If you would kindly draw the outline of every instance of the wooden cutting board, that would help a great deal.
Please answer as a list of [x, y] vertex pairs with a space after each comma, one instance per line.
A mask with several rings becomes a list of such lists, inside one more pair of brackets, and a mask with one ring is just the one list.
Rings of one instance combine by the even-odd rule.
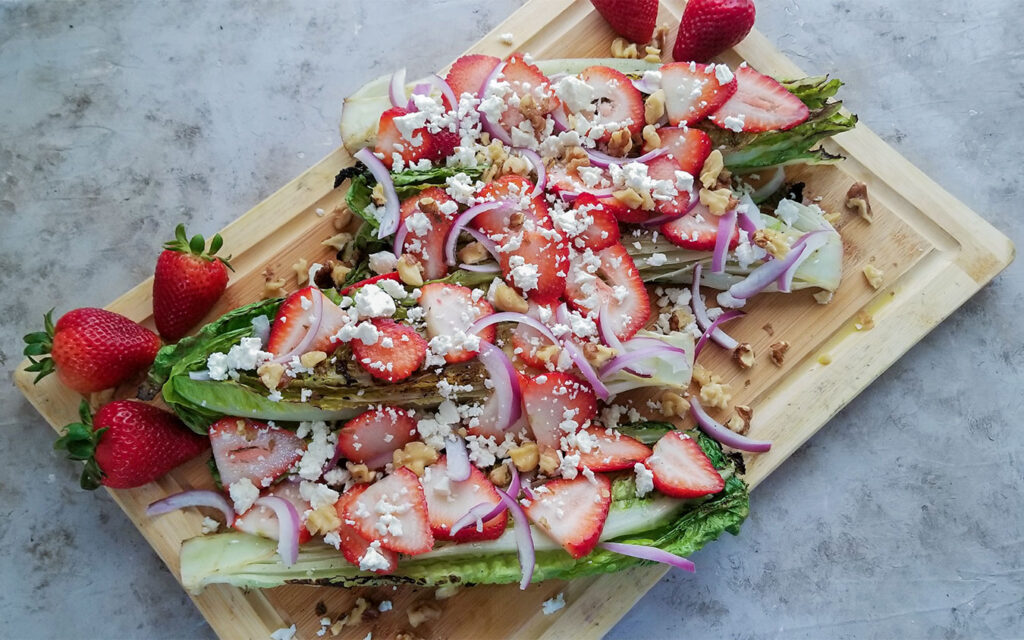
[[[727, 379], [736, 391], [735, 402], [750, 404], [755, 412], [751, 435], [775, 443], [770, 453], [747, 457], [747, 480], [754, 487], [915, 343], [1010, 263], [1015, 252], [1010, 240], [928, 178], [862, 124], [828, 145], [849, 158], [838, 166], [792, 168], [787, 175], [806, 182], [806, 190], [826, 211], [842, 211], [845, 192], [854, 181], [866, 182], [876, 215], [873, 225], [847, 212], [839, 224], [845, 246], [843, 284], [830, 305], [817, 305], [809, 293], [761, 296], [747, 308], [748, 317], [730, 327], [733, 335], [752, 344], [760, 358], [749, 372], [738, 369], [721, 350], [711, 350], [701, 361]], [[330, 618], [346, 613], [358, 597], [393, 600], [394, 611], [344, 631], [343, 638], [391, 638], [410, 627], [404, 610], [423, 602], [439, 606], [442, 616], [414, 630], [423, 638], [595, 638], [609, 630], [666, 571], [662, 567], [648, 567], [566, 583], [542, 583], [522, 592], [514, 585], [467, 588], [445, 601], [435, 601], [433, 591], [409, 588], [347, 589], [294, 586], [251, 592], [224, 586], [211, 587], [192, 599], [222, 638], [266, 638], [276, 629], [297, 623], [300, 638], [315, 638], [320, 626], [316, 606], [322, 602]], [[236, 270], [226, 294], [207, 320], [261, 297], [267, 270], [297, 286], [291, 266], [300, 258], [324, 261], [333, 253], [320, 242], [335, 233], [332, 214], [343, 202], [344, 190], [333, 190], [334, 175], [353, 160], [340, 148], [221, 231]], [[503, 56], [513, 50], [527, 51], [539, 58], [607, 56], [613, 34], [587, 0], [531, 0], [468, 51]], [[110, 492], [176, 577], [181, 541], [199, 534], [201, 516], [193, 510], [150, 519], [143, 512], [151, 501], [183, 489], [211, 485], [204, 459], [183, 466], [158, 481], [137, 489]], [[23, 362], [14, 376], [17, 386], [55, 429], [75, 419], [78, 397], [51, 377], [34, 386]], [[756, 31], [724, 58], [733, 65], [744, 59], [763, 72], [784, 78], [805, 75]], [[107, 307], [152, 327], [149, 279]], [[658, 23], [678, 25], [684, 0], [663, 0]], [[771, 364], [766, 347], [782, 339], [792, 344], [781, 367]], [[544, 616], [539, 603], [563, 591], [567, 606], [554, 615]], [[884, 271], [884, 285], [876, 292], [860, 273], [867, 263]], [[860, 331], [855, 326], [866, 312], [873, 318], [874, 328]], [[516, 38], [512, 47], [499, 43], [498, 34], [511, 32]], [[134, 389], [119, 389], [115, 395], [130, 395]], [[96, 404], [111, 395], [90, 398]]]

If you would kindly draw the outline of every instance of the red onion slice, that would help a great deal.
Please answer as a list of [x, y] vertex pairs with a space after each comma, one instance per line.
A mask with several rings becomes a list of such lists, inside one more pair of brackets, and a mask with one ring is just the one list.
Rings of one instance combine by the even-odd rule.
[[294, 357], [306, 353], [319, 331], [323, 318], [323, 294], [317, 289], [313, 289], [312, 292], [311, 308], [309, 310], [312, 320], [309, 328], [304, 336], [294, 348], [283, 354], [272, 359], [272, 362], [279, 363], [287, 363]]
[[212, 490], [187, 490], [164, 498], [150, 504], [145, 511], [148, 516], [156, 516], [187, 507], [207, 507], [219, 510], [224, 516], [226, 525], [230, 527], [234, 524], [235, 514], [233, 507], [223, 494]]
[[511, 461], [507, 461], [506, 465], [509, 469], [511, 476], [510, 483], [506, 492], [513, 498], [518, 499], [522, 489], [521, 479], [518, 470]]
[[631, 82], [636, 89], [641, 92], [647, 94], [652, 94], [662, 87], [661, 86], [660, 82], [656, 84], [651, 82], [649, 78], [646, 75], [636, 79], [631, 79]]
[[557, 108], [548, 114], [554, 122], [554, 132], [559, 133], [570, 129], [566, 113], [563, 108]]
[[298, 556], [300, 521], [299, 515], [293, 504], [287, 500], [274, 496], [262, 496], [255, 501], [254, 505], [267, 507], [273, 511], [278, 520], [279, 526], [278, 553], [286, 567], [291, 566], [297, 562]]
[[[702, 265], [698, 263], [693, 270], [691, 296], [691, 305], [694, 311], [694, 315], [698, 325], [703, 331], [707, 331], [711, 324], [704, 301], [701, 296], [700, 287], [700, 282], [702, 269]], [[723, 348], [732, 351], [738, 346], [738, 342], [719, 328], [709, 331], [710, 339]]]
[[464, 528], [476, 522], [486, 522], [499, 515], [508, 508], [502, 500], [496, 505], [486, 502], [480, 503], [471, 507], [467, 513], [453, 524], [449, 531], [450, 535], [454, 535]]
[[716, 237], [716, 241], [713, 253], [711, 268], [713, 273], [723, 273], [724, 271], [729, 244], [735, 227], [737, 214], [734, 209], [727, 212], [720, 217]]
[[731, 320], [745, 315], [744, 311], [736, 310], [731, 310], [723, 313], [710, 324], [707, 330], [704, 331], [695, 346], [694, 358], [697, 358], [713, 332], [717, 329], [719, 325]]
[[493, 240], [484, 233], [476, 229], [469, 227], [464, 227], [463, 231], [468, 234], [483, 245], [494, 259], [500, 262], [500, 253], [494, 240]]
[[450, 86], [445, 79], [435, 74], [432, 74], [426, 79], [430, 82], [438, 89], [444, 98], [448, 100], [450, 109], [457, 112], [459, 101]]
[[756, 441], [736, 433], [716, 421], [709, 416], [695, 397], [691, 396], [689, 400], [691, 413], [702, 431], [717, 442], [741, 451], [760, 453], [769, 451], [772, 443], [765, 441]]
[[[492, 138], [499, 140], [507, 145], [512, 146], [512, 141], [509, 133], [501, 126], [500, 122], [495, 123], [491, 121], [488, 115], [480, 110], [480, 121], [483, 128]], [[490, 86], [502, 73], [505, 66], [505, 62], [500, 62], [494, 69], [485, 80], [480, 90], [481, 99], [486, 98], [487, 90]]]
[[[686, 357], [685, 351], [668, 344], [662, 343], [661, 345], [643, 348], [617, 356], [611, 360], [600, 369], [600, 377], [603, 379], [618, 371], [627, 367], [632, 363], [654, 357], [665, 359], [672, 357]], [[649, 376], [638, 376], [641, 377], [651, 377]]]
[[466, 480], [470, 477], [471, 467], [465, 443], [461, 436], [453, 435], [446, 438], [446, 446], [447, 474], [450, 479], [458, 482]]
[[666, 147], [660, 147], [638, 157], [617, 157], [598, 151], [590, 149], [585, 150], [590, 159], [592, 165], [605, 168], [612, 164], [619, 165], [635, 162], [642, 163], [646, 163], [668, 153], [669, 149]]
[[521, 147], [517, 147], [513, 149], [519, 153], [531, 163], [537, 175], [537, 179], [535, 187], [530, 196], [537, 196], [543, 193], [547, 182], [546, 173], [546, 168], [543, 160], [537, 152]]
[[[518, 375], [510, 360], [501, 349], [488, 342], [480, 340], [478, 358], [487, 370], [493, 385], [493, 396], [497, 412], [496, 427], [502, 431], [506, 430], [522, 416], [522, 401]], [[481, 327], [475, 326], [482, 321], [477, 321], [466, 332], [471, 335], [478, 333]]]
[[401, 257], [404, 248], [404, 244], [408, 233], [408, 229], [404, 220], [400, 222], [395, 234], [393, 245], [393, 252], [396, 257]]
[[514, 520], [514, 529], [517, 541], [519, 562], [521, 567], [522, 577], [520, 584], [521, 591], [525, 589], [531, 582], [536, 563], [535, 548], [530, 525], [527, 517], [521, 506], [506, 492], [499, 488], [495, 488], [501, 498], [502, 502], [507, 506]]
[[794, 244], [794, 250], [801, 245], [799, 258], [775, 281], [780, 292], [789, 293], [791, 290], [793, 280], [797, 271], [803, 262], [807, 260], [814, 252], [823, 246], [827, 241], [827, 235], [824, 233], [806, 234]]
[[534, 329], [555, 345], [560, 343], [548, 327], [538, 320], [524, 314], [516, 312], [498, 312], [476, 320], [466, 332], [470, 334], [476, 334], [484, 328], [500, 322], [511, 322], [524, 324]]
[[382, 239], [392, 234], [397, 230], [400, 218], [400, 204], [389, 170], [374, 154], [370, 148], [363, 148], [354, 154], [354, 158], [363, 162], [367, 167], [377, 182], [382, 185], [386, 199], [383, 218], [378, 220], [379, 225], [377, 238]]
[[607, 542], [597, 545], [605, 550], [623, 555], [670, 565], [692, 573], [695, 572], [695, 564], [688, 559], [652, 546]]
[[747, 232], [748, 235], [751, 239], [757, 231], [762, 228], [762, 223], [758, 214], [750, 215], [745, 212], [747, 211], [739, 211], [738, 214], [737, 221], [741, 229]]
[[580, 348], [570, 338], [562, 341], [562, 346], [567, 352], [573, 362], [594, 390], [596, 396], [602, 400], [606, 400], [611, 396], [610, 392], [596, 372], [591, 364], [586, 359]]
[[405, 93], [405, 86], [406, 72], [405, 68], [400, 68], [392, 74], [389, 86], [389, 97], [393, 107], [406, 107], [407, 99]]
[[813, 236], [827, 233], [827, 230], [818, 230], [804, 235], [795, 243], [785, 258], [769, 260], [755, 269], [743, 280], [733, 285], [725, 293], [730, 300], [737, 301], [743, 301], [752, 297], [777, 280], [800, 258], [802, 251], [798, 250]]
[[641, 225], [645, 227], [652, 227], [676, 220], [689, 214], [697, 205], [699, 201], [699, 193], [695, 190], [690, 190], [690, 198], [686, 210], [679, 213], [667, 214], [655, 217], [642, 222]]
[[448, 265], [456, 265], [456, 260], [455, 249], [459, 235], [466, 225], [476, 217], [486, 212], [501, 208], [508, 208], [513, 206], [511, 203], [505, 200], [485, 202], [475, 205], [460, 214], [454, 221], [445, 240], [445, 255]]
[[[640, 344], [637, 342], [643, 338], [634, 338], [624, 345], [607, 323], [603, 323], [601, 319], [608, 314], [608, 302], [603, 302], [599, 312], [597, 322], [599, 334], [604, 344], [610, 348], [615, 349], [618, 355], [622, 355], [629, 351], [627, 345]], [[645, 378], [649, 378], [653, 375], [651, 371], [644, 367], [634, 365], [625, 369], [628, 373]]]
[[409, 112], [418, 111], [415, 101], [414, 96], [418, 95], [423, 96], [429, 96], [430, 92], [433, 87], [432, 84], [424, 82], [416, 84], [408, 101], [406, 107]]

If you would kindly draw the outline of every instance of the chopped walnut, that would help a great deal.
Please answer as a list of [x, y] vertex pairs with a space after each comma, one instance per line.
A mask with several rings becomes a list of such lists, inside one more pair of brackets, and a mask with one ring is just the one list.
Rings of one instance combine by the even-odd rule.
[[749, 427], [740, 416], [734, 414], [725, 425], [732, 431], [741, 435], [746, 434], [749, 429]]
[[[645, 122], [649, 125], [655, 125], [665, 116], [666, 110], [666, 95], [663, 89], [658, 89], [647, 98], [645, 102]], [[660, 146], [660, 140], [658, 145], [652, 145], [655, 147]]]
[[304, 367], [309, 368], [314, 368], [314, 367], [327, 359], [327, 354], [323, 351], [316, 350], [304, 353], [299, 357], [300, 364]]
[[501, 166], [500, 175], [504, 175], [513, 174], [522, 176], [526, 176], [530, 173], [531, 167], [530, 163], [523, 158], [518, 156], [509, 156]]
[[510, 229], [517, 229], [523, 226], [526, 222], [526, 218], [525, 214], [521, 211], [515, 211], [510, 216], [508, 225]]
[[661, 147], [661, 140], [656, 128], [653, 124], [647, 124], [642, 130], [642, 138], [644, 142], [643, 147], [643, 151], [647, 152], [655, 149]]
[[424, 623], [429, 621], [438, 619], [441, 615], [441, 611], [436, 605], [426, 602], [421, 602], [409, 608], [407, 612], [410, 625], [415, 628]]
[[631, 151], [633, 144], [630, 132], [626, 127], [615, 131], [610, 136], [607, 146], [608, 153], [613, 156], [624, 157]]
[[699, 199], [701, 203], [708, 207], [709, 211], [716, 216], [720, 216], [735, 206], [738, 201], [734, 198], [730, 189], [726, 188], [717, 189], [713, 191], [703, 187], [699, 192]]
[[386, 202], [386, 197], [384, 193], [383, 185], [380, 183], [376, 183], [371, 192], [371, 199], [373, 203], [379, 206], [383, 206]]
[[351, 268], [340, 263], [337, 263], [332, 266], [331, 273], [331, 278], [336, 287], [340, 287], [344, 284], [347, 277], [351, 270]]
[[706, 189], [710, 189], [717, 185], [719, 176], [724, 168], [724, 159], [720, 150], [714, 149], [709, 155], [705, 161], [701, 171], [699, 181]]
[[703, 403], [709, 406], [723, 409], [727, 408], [732, 399], [731, 391], [729, 385], [718, 381], [712, 381], [707, 384], [701, 386], [699, 395]]
[[346, 207], [343, 206], [336, 209], [333, 224], [336, 231], [344, 231], [349, 225], [352, 219], [352, 212]]
[[780, 231], [769, 228], [761, 228], [756, 231], [752, 239], [755, 245], [762, 248], [774, 257], [780, 259], [784, 258], [788, 255], [790, 248], [786, 238], [785, 234]]
[[639, 55], [637, 45], [621, 37], [617, 37], [612, 41], [611, 48], [612, 57], [623, 59], [637, 58]]
[[422, 286], [424, 282], [420, 263], [417, 257], [410, 254], [402, 254], [397, 261], [396, 265], [396, 269], [402, 282], [413, 287], [418, 287]]
[[361, 484], [373, 482], [377, 475], [375, 471], [369, 469], [368, 465], [362, 464], [355, 464], [351, 462], [347, 462], [346, 467], [350, 474], [352, 479], [356, 483]]
[[681, 331], [695, 321], [694, 317], [691, 313], [684, 309], [678, 309], [673, 312], [669, 318], [669, 328], [673, 331]]
[[771, 360], [772, 360], [774, 364], [781, 367], [783, 364], [785, 355], [791, 345], [786, 341], [779, 341], [769, 346]]
[[690, 409], [690, 404], [688, 400], [674, 391], [666, 390], [659, 397], [661, 415], [666, 418], [675, 417], [686, 418]]
[[309, 266], [307, 260], [304, 258], [299, 258], [290, 268], [295, 272], [297, 283], [300, 287], [308, 281], [308, 274]]
[[875, 325], [874, 320], [872, 315], [862, 310], [856, 316], [854, 326], [857, 331], [865, 331], [873, 329]]
[[409, 632], [400, 632], [395, 636], [395, 640], [422, 640], [422, 638], [416, 635]]
[[511, 481], [511, 477], [507, 465], [497, 465], [488, 474], [488, 478], [493, 485], [500, 487], [507, 487]]
[[662, 24], [657, 26], [653, 35], [651, 42], [652, 44], [661, 50], [665, 50], [670, 29], [667, 25]]
[[708, 384], [718, 377], [711, 373], [712, 372], [699, 363], [695, 363], [693, 367], [692, 378], [698, 385]]
[[590, 159], [585, 150], [581, 147], [577, 146], [567, 148], [564, 154], [564, 158], [567, 172], [578, 175], [578, 167], [591, 167]]
[[755, 357], [752, 346], [748, 343], [741, 343], [733, 350], [733, 358], [742, 369], [749, 369], [753, 367], [755, 363]]
[[284, 297], [288, 292], [284, 289], [286, 282], [284, 279], [272, 279], [269, 277], [265, 280], [262, 295], [263, 299], [268, 299], [280, 297]]
[[661, 63], [661, 48], [656, 46], [646, 46], [644, 52], [645, 54], [643, 58], [645, 61], [655, 63]]
[[371, 604], [365, 598], [359, 597], [356, 601], [352, 609], [347, 613], [336, 621], [331, 627], [331, 631], [332, 635], [339, 635], [346, 626], [356, 626], [362, 623], [364, 614]]
[[340, 528], [342, 524], [334, 505], [324, 505], [317, 509], [310, 511], [306, 518], [305, 526], [311, 535], [325, 535]]
[[845, 205], [848, 209], [855, 210], [865, 220], [870, 223], [873, 222], [873, 212], [868, 195], [866, 183], [858, 182], [853, 184], [847, 192]]
[[818, 304], [824, 305], [829, 304], [832, 300], [834, 296], [834, 291], [822, 290], [817, 292], [812, 296]]
[[614, 191], [612, 194], [614, 198], [624, 205], [632, 209], [638, 209], [642, 207], [644, 203], [644, 198], [634, 189], [630, 187], [625, 189]]
[[459, 261], [466, 264], [477, 264], [487, 259], [490, 255], [484, 245], [476, 240], [467, 244], [460, 249], [457, 254]]
[[257, 373], [264, 385], [271, 390], [277, 389], [280, 383], [284, 373], [284, 368], [281, 364], [273, 362], [268, 362], [259, 366]]
[[823, 214], [823, 219], [831, 225], [835, 225], [839, 220], [841, 216], [837, 210], [832, 212], [827, 212]]
[[393, 451], [393, 461], [395, 468], [405, 466], [414, 472], [418, 476], [422, 476], [424, 471], [425, 467], [436, 462], [439, 456], [437, 450], [420, 441], [415, 441], [407, 443], [404, 448]]
[[765, 323], [767, 324], [763, 325], [762, 330], [770, 336], [770, 337], [774, 335], [774, 328], [772, 324], [770, 323]]
[[517, 469], [521, 472], [528, 472], [534, 470], [538, 465], [540, 461], [539, 446], [534, 442], [525, 440], [522, 444], [508, 451], [509, 456]]
[[559, 466], [559, 462], [558, 457], [555, 451], [549, 447], [545, 447], [543, 451], [540, 453], [538, 467], [541, 473], [549, 476], [554, 474]]
[[560, 348], [555, 345], [548, 344], [535, 349], [534, 353], [534, 357], [538, 360], [545, 363], [553, 363], [557, 362], [561, 352]]
[[608, 362], [618, 354], [617, 350], [598, 343], [592, 343], [588, 342], [583, 345], [582, 351], [585, 358], [594, 368], [599, 368]]
[[876, 290], [880, 288], [884, 283], [884, 272], [870, 263], [863, 268], [863, 273], [870, 286]]
[[353, 237], [351, 233], [341, 232], [321, 242], [321, 246], [327, 246], [332, 248], [337, 252], [341, 251], [351, 242]]
[[529, 303], [513, 288], [502, 281], [497, 284], [494, 295], [494, 303], [495, 308], [501, 311], [512, 311], [520, 313], [526, 313], [529, 309]]
[[748, 405], [736, 405], [735, 410], [738, 416], [743, 420], [746, 425], [744, 433], [748, 430], [753, 414], [752, 408]]

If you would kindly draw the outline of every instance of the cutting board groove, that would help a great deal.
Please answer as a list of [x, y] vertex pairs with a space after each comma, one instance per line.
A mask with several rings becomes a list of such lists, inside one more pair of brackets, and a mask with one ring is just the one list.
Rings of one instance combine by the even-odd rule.
[[[915, 168], [863, 125], [829, 143], [850, 159], [836, 167], [790, 168], [787, 177], [807, 182], [806, 194], [821, 197], [821, 206], [830, 211], [841, 210], [845, 192], [854, 181], [867, 182], [876, 213], [874, 225], [846, 213], [840, 224], [845, 246], [842, 286], [830, 305], [817, 305], [808, 292], [760, 297], [731, 331], [754, 346], [759, 363], [748, 372], [736, 368], [722, 351], [711, 351], [701, 361], [728, 380], [735, 391], [735, 402], [751, 404], [756, 411], [751, 435], [775, 442], [771, 453], [747, 458], [747, 480], [755, 487], [869, 383], [1011, 261], [1014, 249], [1007, 238]], [[320, 601], [334, 618], [348, 611], [357, 597], [393, 600], [394, 612], [347, 630], [341, 637], [360, 639], [372, 630], [375, 637], [390, 638], [409, 628], [404, 609], [428, 601], [444, 610], [440, 619], [416, 630], [417, 635], [435, 638], [593, 638], [604, 634], [665, 573], [662, 567], [648, 567], [572, 582], [535, 584], [522, 594], [515, 585], [467, 588], [445, 601], [435, 601], [433, 591], [408, 588], [357, 589], [287, 586], [260, 592], [217, 586], [191, 597], [214, 629], [222, 638], [266, 638], [276, 628], [297, 623], [300, 638], [314, 638], [320, 627], [314, 609]], [[333, 251], [320, 243], [335, 233], [332, 212], [343, 203], [344, 190], [332, 188], [335, 174], [353, 161], [341, 147], [221, 231], [236, 268], [227, 293], [207, 319], [260, 297], [267, 271], [297, 287], [291, 266], [301, 257], [310, 263], [328, 259]], [[515, 48], [542, 58], [606, 56], [613, 34], [587, 0], [531, 0], [469, 50], [503, 57]], [[109, 492], [177, 577], [180, 542], [199, 533], [201, 516], [194, 512], [176, 512], [152, 520], [143, 515], [147, 503], [183, 488], [210, 486], [204, 460], [194, 460], [154, 483], [134, 490]], [[55, 429], [74, 419], [78, 398], [51, 377], [34, 386], [23, 362], [15, 376], [17, 386]], [[743, 58], [763, 72], [791, 78], [804, 74], [756, 31], [723, 58], [734, 65]], [[108, 308], [151, 326], [151, 279], [118, 298]], [[868, 286], [860, 271], [869, 262], [885, 271], [885, 283], [878, 292]], [[782, 366], [770, 364], [766, 348], [777, 340], [788, 340], [792, 346]], [[683, 0], [662, 1], [659, 23], [677, 24]], [[543, 616], [539, 603], [563, 591], [568, 605], [555, 615]], [[852, 323], [862, 310], [874, 316], [875, 328], [857, 332]], [[498, 33], [514, 33], [514, 48], [500, 43]], [[824, 354], [832, 359], [827, 367], [818, 361]]]

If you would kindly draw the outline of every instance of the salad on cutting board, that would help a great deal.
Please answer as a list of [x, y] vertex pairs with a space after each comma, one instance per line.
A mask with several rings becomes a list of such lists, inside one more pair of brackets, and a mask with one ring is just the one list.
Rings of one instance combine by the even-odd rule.
[[[144, 376], [137, 400], [114, 400], [67, 429], [56, 445], [84, 464], [82, 487], [134, 488], [211, 449], [209, 486], [166, 497], [150, 506], [151, 516], [186, 507], [212, 507], [223, 517], [204, 519], [204, 534], [183, 542], [181, 580], [193, 592], [213, 583], [266, 588], [288, 583], [437, 585], [534, 582], [616, 571], [652, 560], [693, 571], [689, 555], [725, 531], [736, 534], [749, 509], [741, 452], [757, 455], [772, 445], [746, 437], [754, 408], [734, 405], [730, 387], [699, 361], [704, 349], [727, 349], [735, 367], [752, 368], [760, 355], [726, 332], [760, 298], [810, 288], [823, 304], [840, 285], [843, 245], [830, 214], [790, 190], [784, 166], [837, 161], [819, 142], [856, 124], [833, 97], [842, 83], [827, 78], [775, 79], [749, 66], [689, 61], [662, 63], [659, 56], [618, 41], [613, 58], [534, 60], [528, 54], [462, 56], [446, 74], [406, 83], [404, 70], [369, 83], [346, 100], [341, 121], [342, 141], [357, 161], [336, 179], [348, 191], [337, 234], [325, 239], [337, 257], [301, 270], [294, 287], [268, 281], [267, 295], [193, 331], [228, 286], [230, 264], [218, 234], [209, 243], [179, 227], [157, 262], [153, 293], [156, 334], [113, 312], [79, 308], [28, 337], [26, 351], [40, 377], [54, 371], [69, 388], [87, 395]], [[638, 32], [605, 2], [594, 2], [616, 28], [649, 42], [655, 29]], [[683, 19], [689, 58], [706, 59], [721, 51], [698, 51]]]

